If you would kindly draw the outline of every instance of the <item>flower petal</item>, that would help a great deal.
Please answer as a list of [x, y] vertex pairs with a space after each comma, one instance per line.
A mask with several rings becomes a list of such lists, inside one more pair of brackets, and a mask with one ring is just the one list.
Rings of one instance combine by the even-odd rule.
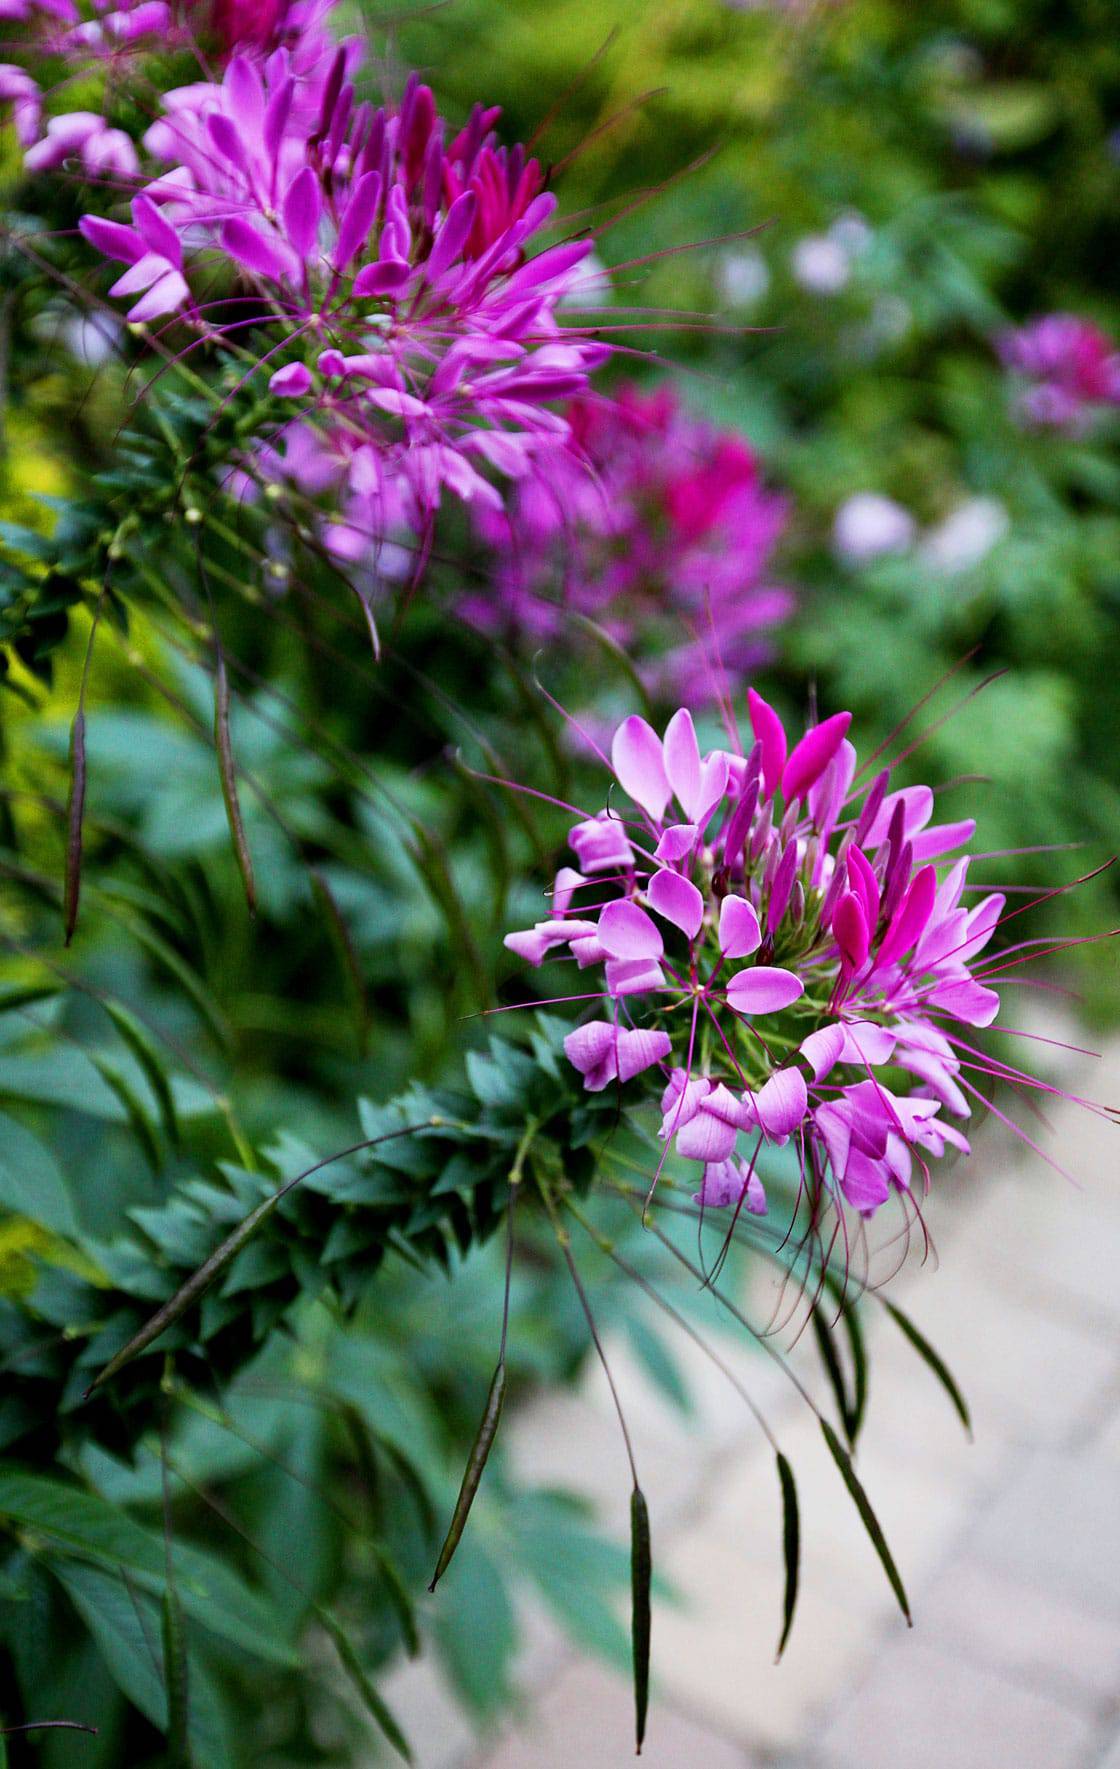
[[704, 900], [700, 891], [692, 882], [676, 872], [663, 870], [653, 875], [647, 890], [647, 897], [651, 906], [657, 913], [680, 929], [690, 940], [694, 939], [702, 924], [704, 911]]
[[727, 988], [727, 999], [735, 1011], [746, 1014], [763, 1014], [780, 1011], [804, 994], [804, 986], [801, 980], [790, 971], [775, 967], [757, 966], [740, 972], [729, 981]]
[[612, 957], [625, 960], [648, 959], [660, 959], [664, 950], [662, 936], [656, 924], [644, 910], [630, 901], [620, 900], [608, 904], [601, 913], [598, 926], [599, 940]]
[[840, 711], [809, 730], [796, 746], [790, 755], [782, 774], [782, 791], [788, 805], [804, 796], [830, 763], [837, 752], [851, 722], [851, 713]]
[[738, 895], [730, 894], [724, 898], [720, 908], [719, 937], [720, 949], [727, 958], [747, 957], [756, 951], [761, 943], [761, 930], [757, 915], [751, 903]]
[[671, 1040], [666, 1032], [640, 1028], [623, 1030], [618, 1034], [617, 1057], [619, 1080], [626, 1082], [642, 1071], [668, 1056], [671, 1049]]
[[688, 819], [695, 820], [701, 780], [701, 760], [692, 718], [687, 709], [682, 708], [674, 714], [666, 728], [664, 740], [664, 755], [665, 769], [671, 786]]
[[665, 769], [661, 742], [647, 722], [637, 715], [631, 715], [616, 730], [612, 745], [612, 762], [616, 776], [626, 792], [656, 823], [660, 821], [672, 793]]
[[775, 1072], [754, 1097], [758, 1120], [769, 1138], [788, 1137], [804, 1119], [808, 1104], [806, 1083], [799, 1069], [790, 1065]]

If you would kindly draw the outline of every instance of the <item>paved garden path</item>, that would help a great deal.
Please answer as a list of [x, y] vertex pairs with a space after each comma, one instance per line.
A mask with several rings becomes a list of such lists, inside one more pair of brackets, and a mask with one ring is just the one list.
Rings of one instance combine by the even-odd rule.
[[[654, 1609], [654, 1701], [644, 1763], [663, 1769], [1120, 1769], [1120, 1129], [1061, 1104], [1038, 1137], [1080, 1180], [1078, 1191], [994, 1124], [985, 1131], [975, 1161], [940, 1185], [930, 1213], [942, 1264], [906, 1270], [893, 1292], [953, 1369], [972, 1406], [976, 1441], [967, 1442], [943, 1393], [881, 1310], [871, 1326], [871, 1400], [858, 1464], [910, 1591], [916, 1626], [908, 1633], [809, 1414], [761, 1361], [755, 1388], [797, 1473], [802, 1512], [802, 1588], [794, 1634], [781, 1666], [772, 1664], [781, 1593], [779, 1498], [771, 1454], [731, 1390], [704, 1359], [685, 1359], [699, 1395], [698, 1418], [687, 1422], [661, 1402], [621, 1349], [613, 1356], [652, 1513], [656, 1563], [678, 1596]], [[407, 1666], [386, 1691], [422, 1748], [421, 1769], [610, 1769], [633, 1760], [630, 1689], [624, 1678], [577, 1654], [543, 1622], [531, 1621], [521, 1680], [526, 1706], [517, 1726], [480, 1746], [425, 1667]], [[581, 1394], [547, 1396], [509, 1419], [518, 1464], [526, 1475], [588, 1492], [620, 1539], [626, 1534], [627, 1476], [604, 1382], [592, 1371]], [[1120, 1042], [1098, 1062], [1066, 1071], [1093, 1098], [1120, 1103]], [[799, 1366], [812, 1370], [812, 1348], [803, 1341]]]

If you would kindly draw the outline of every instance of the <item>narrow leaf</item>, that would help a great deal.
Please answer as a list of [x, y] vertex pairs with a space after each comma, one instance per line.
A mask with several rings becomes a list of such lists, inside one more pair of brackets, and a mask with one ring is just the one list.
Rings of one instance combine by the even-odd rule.
[[374, 1543], [374, 1552], [385, 1584], [386, 1596], [396, 1616], [407, 1652], [410, 1657], [418, 1656], [421, 1644], [411, 1597], [393, 1558], [382, 1544]]
[[123, 1041], [140, 1066], [160, 1108], [165, 1132], [172, 1143], [177, 1145], [179, 1141], [179, 1126], [178, 1117], [168, 1076], [151, 1038], [131, 1013], [118, 1002], [105, 998], [102, 1004]]
[[237, 789], [236, 772], [229, 729], [230, 689], [224, 658], [219, 651], [216, 663], [215, 696], [215, 740], [223, 798], [232, 839], [250, 915], [256, 914], [256, 892], [251, 856], [246, 837]]
[[493, 1376], [480, 1426], [470, 1453], [451, 1521], [428, 1590], [433, 1591], [452, 1558], [460, 1540], [496, 1435], [505, 1394], [506, 1374], [504, 1361], [500, 1361]]
[[79, 908], [82, 856], [82, 832], [86, 785], [85, 717], [83, 706], [79, 705], [72, 723], [70, 741], [70, 778], [67, 811], [67, 836], [64, 887], [64, 944], [70, 945], [76, 926]]
[[631, 1498], [631, 1577], [632, 1599], [632, 1641], [636, 1739], [636, 1754], [640, 1755], [645, 1734], [648, 1709], [650, 1656], [651, 1612], [651, 1584], [652, 1566], [650, 1524], [647, 1504], [641, 1489], [635, 1484]]
[[351, 999], [355, 1022], [356, 1041], [359, 1054], [363, 1058], [367, 1055], [371, 1023], [368, 997], [361, 968], [351, 935], [337, 902], [324, 877], [316, 868], [309, 868], [309, 875], [312, 891], [322, 909], [329, 934], [339, 960]]
[[839, 1469], [871, 1540], [904, 1616], [909, 1626], [913, 1625], [906, 1592], [882, 1530], [865, 1491], [854, 1470], [850, 1457], [829, 1423], [823, 1417], [820, 1422], [828, 1447]]
[[797, 1493], [792, 1469], [786, 1457], [779, 1451], [777, 1455], [777, 1467], [782, 1490], [783, 1510], [783, 1545], [785, 1569], [785, 1586], [782, 1630], [777, 1650], [775, 1663], [780, 1660], [788, 1641], [794, 1616], [798, 1591], [800, 1554], [800, 1531]]
[[885, 1303], [888, 1312], [920, 1356], [943, 1386], [970, 1440], [973, 1435], [969, 1408], [955, 1380], [940, 1356], [908, 1317], [893, 1304]]

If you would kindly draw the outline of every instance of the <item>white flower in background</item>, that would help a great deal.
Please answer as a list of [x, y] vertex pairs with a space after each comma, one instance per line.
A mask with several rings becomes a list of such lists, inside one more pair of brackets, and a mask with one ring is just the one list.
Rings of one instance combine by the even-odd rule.
[[841, 244], [828, 234], [806, 235], [795, 244], [790, 256], [790, 269], [794, 280], [809, 293], [832, 296], [842, 291], [850, 280], [851, 270], [849, 255]]
[[830, 225], [827, 237], [838, 245], [850, 261], [862, 255], [870, 248], [874, 238], [873, 230], [863, 215], [854, 210], [845, 212]]
[[886, 495], [874, 492], [861, 492], [852, 495], [841, 505], [834, 519], [832, 539], [835, 553], [844, 564], [857, 567], [887, 555], [904, 553], [913, 545], [917, 530], [914, 518], [904, 507]]
[[948, 575], [964, 572], [978, 565], [1010, 530], [1010, 519], [1005, 506], [998, 498], [981, 496], [967, 499], [938, 524], [928, 530], [922, 541], [920, 550], [923, 561], [933, 569]]
[[755, 305], [767, 294], [771, 280], [770, 270], [762, 253], [754, 247], [724, 253], [717, 262], [715, 281], [720, 295], [725, 302], [734, 307], [743, 308]]

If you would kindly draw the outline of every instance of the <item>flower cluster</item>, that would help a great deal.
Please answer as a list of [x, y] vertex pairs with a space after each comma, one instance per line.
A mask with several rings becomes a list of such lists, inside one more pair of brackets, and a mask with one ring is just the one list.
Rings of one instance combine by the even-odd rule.
[[508, 630], [537, 639], [570, 632], [572, 613], [592, 619], [632, 655], [651, 690], [698, 703], [718, 698], [721, 669], [734, 676], [751, 670], [771, 654], [766, 635], [792, 608], [790, 592], [765, 583], [768, 559], [785, 523], [786, 503], [763, 487], [757, 457], [738, 434], [718, 430], [686, 412], [668, 385], [648, 393], [625, 384], [611, 397], [580, 395], [566, 409], [573, 445], [567, 454], [548, 462], [548, 472], [524, 477], [505, 509], [481, 512], [480, 526], [494, 553], [493, 586], [463, 598], [462, 613], [485, 631]]
[[989, 1026], [1001, 1005], [992, 981], [1000, 966], [976, 967], [1005, 909], [1002, 894], [988, 894], [966, 908], [969, 859], [947, 860], [973, 834], [973, 822], [933, 823], [934, 795], [925, 785], [891, 789], [888, 768], [860, 784], [845, 712], [814, 725], [791, 747], [779, 715], [752, 689], [748, 700], [755, 742], [747, 755], [719, 747], [702, 754], [689, 711], [675, 713], [662, 738], [637, 715], [618, 727], [612, 747], [613, 776], [636, 810], [613, 804], [570, 831], [577, 865], [557, 874], [550, 916], [505, 945], [533, 965], [564, 956], [602, 975], [606, 1007], [565, 1039], [567, 1055], [592, 1091], [657, 1068], [663, 1084], [661, 1138], [703, 1169], [697, 1200], [762, 1213], [768, 1208], [756, 1161], [763, 1144], [796, 1141], [804, 1190], [869, 1217], [893, 1194], [910, 1196], [916, 1165], [928, 1182], [928, 1158], [970, 1146], [955, 1121], [968, 1118], [978, 1070], [1026, 1080], [1005, 1065], [990, 1065], [969, 1046], [964, 1029]]
[[[225, 57], [240, 46], [245, 52], [266, 54], [283, 44], [298, 46], [301, 57], [322, 59], [329, 45], [323, 22], [337, 0], [213, 0], [213, 4], [192, 5], [183, 0], [15, 0], [0, 0], [0, 16], [15, 33], [7, 48], [22, 61], [0, 63], [0, 104], [8, 104], [28, 172], [51, 171], [73, 160], [88, 179], [137, 178], [142, 163], [132, 134], [109, 121], [116, 92], [129, 104], [138, 85], [137, 57], [191, 49], [201, 57]], [[73, 108], [66, 102], [72, 89], [88, 98], [91, 80], [102, 95], [100, 109]], [[43, 82], [44, 62], [52, 76]]]
[[[268, 389], [284, 403], [284, 417], [264, 440], [273, 466], [291, 459], [295, 483], [329, 489], [342, 518], [329, 532], [345, 551], [366, 547], [402, 516], [416, 529], [429, 524], [445, 487], [466, 501], [500, 501], [483, 468], [514, 476], [568, 439], [568, 423], [551, 406], [580, 390], [604, 349], [563, 331], [554, 313], [591, 244], [578, 238], [527, 255], [557, 206], [535, 160], [494, 140], [497, 111], [478, 108], [449, 142], [430, 90], [413, 75], [394, 110], [357, 102], [346, 50], [339, 49], [323, 79], [305, 80], [297, 58], [282, 48], [267, 58], [234, 55], [221, 81], [181, 89], [146, 140], [171, 166], [133, 200], [131, 226], [90, 216], [81, 223], [88, 242], [127, 267], [109, 292], [132, 300], [127, 315], [135, 323], [180, 314], [203, 341], [268, 371]], [[195, 266], [197, 283], [226, 279], [222, 299], [200, 303], [190, 288]]]
[[1028, 383], [1018, 400], [1018, 407], [1026, 421], [1034, 425], [1076, 432], [1083, 429], [1097, 408], [1120, 405], [1120, 351], [1106, 333], [1078, 315], [1057, 312], [1042, 317], [1021, 328], [1005, 332], [997, 342], [1003, 362]]

